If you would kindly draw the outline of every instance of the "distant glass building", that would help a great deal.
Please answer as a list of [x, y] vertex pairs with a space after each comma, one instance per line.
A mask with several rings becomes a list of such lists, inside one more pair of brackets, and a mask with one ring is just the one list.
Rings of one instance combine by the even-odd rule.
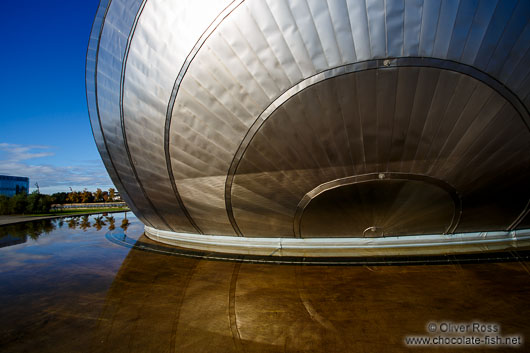
[[29, 178], [25, 177], [11, 176], [4, 175], [0, 175], [0, 195], [4, 195], [9, 197], [13, 196], [22, 192], [28, 192], [29, 188]]

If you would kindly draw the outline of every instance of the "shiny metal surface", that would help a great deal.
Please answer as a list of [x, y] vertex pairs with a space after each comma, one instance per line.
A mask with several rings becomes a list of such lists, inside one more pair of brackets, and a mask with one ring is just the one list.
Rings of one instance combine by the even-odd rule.
[[[338, 222], [319, 223], [315, 220], [316, 227], [310, 227], [306, 238], [288, 238], [221, 236], [171, 232], [145, 226], [145, 234], [149, 239], [178, 247], [178, 254], [191, 257], [198, 257], [197, 250], [206, 252], [204, 256], [216, 260], [234, 258], [234, 254], [247, 256], [235, 259], [248, 262], [297, 263], [313, 263], [321, 261], [332, 261], [332, 257], [349, 259], [348, 264], [361, 263], [366, 261], [385, 262], [390, 256], [405, 259], [409, 256], [444, 256], [459, 254], [502, 252], [508, 252], [524, 249], [530, 247], [530, 230], [496, 231], [469, 233], [413, 235], [385, 237], [385, 227], [372, 226], [360, 231], [361, 235], [354, 237], [346, 237], [338, 232], [345, 231], [336, 225], [342, 225], [350, 219], [340, 218], [340, 211], [327, 213]], [[444, 218], [448, 223], [451, 213], [432, 215], [427, 227], [432, 230], [434, 222]], [[311, 237], [310, 231], [321, 231], [323, 227], [331, 235], [327, 237]], [[346, 210], [364, 205], [348, 204]], [[326, 212], [316, 211], [317, 218], [321, 218]], [[358, 230], [359, 224], [355, 223], [353, 227], [354, 232]], [[125, 245], [121, 240], [115, 239], [117, 243]], [[441, 211], [448, 204], [442, 204]]]
[[[99, 150], [106, 150], [102, 154], [102, 158], [113, 181], [121, 193], [125, 195], [125, 199], [135, 214], [139, 214], [142, 220], [149, 224], [159, 224], [160, 220], [152, 210], [134, 176], [124, 150], [119, 107], [119, 85], [121, 73], [119, 64], [126, 40], [127, 27], [132, 25], [131, 14], [135, 13], [133, 5], [130, 1], [127, 7], [119, 0], [101, 2], [98, 17], [101, 11], [102, 19], [96, 18], [92, 32], [100, 37], [90, 42], [87, 57], [87, 94], [94, 94], [94, 107], [92, 107], [91, 98], [87, 98], [95, 138]], [[96, 50], [94, 61], [89, 60], [92, 50]], [[93, 93], [89, 86], [92, 79], [94, 80], [94, 86]], [[111, 25], [112, 18], [116, 21], [117, 25]], [[131, 12], [127, 16], [127, 10], [132, 7]]]
[[[313, 206], [312, 214], [304, 217], [311, 220], [312, 225], [306, 226], [308, 233], [320, 234], [325, 233], [331, 235], [330, 226], [347, 236], [366, 236], [368, 230], [379, 230], [381, 234], [410, 235], [416, 233], [423, 234], [452, 233], [458, 225], [462, 212], [462, 200], [452, 186], [439, 180], [422, 175], [399, 173], [375, 173], [337, 179], [321, 184], [305, 194], [298, 204], [294, 219], [293, 229], [296, 237], [309, 237], [306, 235], [302, 236], [301, 228], [302, 218], [310, 203], [319, 197], [324, 205]], [[336, 215], [351, 224], [346, 225], [331, 221]], [[413, 214], [411, 225], [407, 223], [405, 214]], [[392, 187], [399, 194], [391, 197]], [[317, 231], [320, 227], [328, 228], [326, 231]], [[365, 210], [361, 208], [370, 205], [370, 210]], [[337, 202], [337, 198], [342, 199], [342, 204]], [[380, 200], [371, 200], [377, 196]], [[400, 234], [400, 229], [404, 230], [404, 234]], [[407, 188], [412, 189], [404, 193]], [[444, 219], [440, 225], [440, 218]], [[350, 191], [344, 195], [345, 190]], [[329, 197], [332, 193], [337, 195]], [[414, 232], [413, 227], [418, 227]], [[328, 195], [322, 195], [329, 191]], [[417, 207], [413, 210], [408, 208]]]
[[[506, 100], [488, 86], [468, 76], [447, 70], [403, 67], [354, 72], [323, 80], [296, 93], [267, 117], [261, 116], [259, 126], [250, 137], [233, 174], [231, 198], [235, 219], [243, 234], [265, 234], [271, 226], [281, 236], [290, 236], [297, 206], [304, 195], [319, 185], [352, 175], [385, 172], [417, 174], [442, 181], [456, 190], [463, 199], [462, 218], [456, 231], [506, 229], [526, 206], [528, 196], [517, 191], [527, 188], [529, 158], [529, 132], [520, 116]], [[359, 95], [359, 99], [349, 99], [350, 95]], [[375, 87], [385, 87], [384, 91], [376, 91]], [[488, 220], [478, 220], [488, 213]], [[258, 205], [251, 201], [261, 197]], [[502, 149], [510, 149], [509, 153], [501, 153]], [[503, 147], [502, 140], [511, 142]], [[261, 224], [256, 224], [254, 220], [259, 218]], [[501, 151], [491, 152], [501, 146]], [[470, 172], [463, 172], [465, 165]], [[519, 162], [514, 165], [512, 158]]]
[[451, 185], [462, 198], [462, 217], [454, 232], [513, 229], [527, 223], [530, 194], [530, 3], [526, 1], [452, 1], [268, 0], [224, 1], [114, 0], [110, 3], [102, 2], [95, 21], [87, 56], [87, 98], [96, 142], [113, 181], [132, 204], [133, 211], [154, 228], [181, 232], [254, 237], [294, 237], [293, 224], [297, 206], [304, 196], [317, 186], [337, 179], [379, 172], [422, 174]]

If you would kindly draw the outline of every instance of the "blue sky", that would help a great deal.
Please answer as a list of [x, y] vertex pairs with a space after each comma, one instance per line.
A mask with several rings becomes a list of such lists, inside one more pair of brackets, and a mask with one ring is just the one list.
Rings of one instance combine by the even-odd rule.
[[28, 176], [33, 191], [35, 182], [39, 184], [41, 192], [68, 191], [69, 187], [80, 190], [85, 187], [91, 190], [113, 186], [102, 163], [93, 139], [86, 104], [84, 77], [86, 49], [93, 19], [99, 4], [99, 0], [46, 0], [18, 0], [4, 2], [0, 14], [0, 30], [2, 34], [0, 64], [0, 174]]

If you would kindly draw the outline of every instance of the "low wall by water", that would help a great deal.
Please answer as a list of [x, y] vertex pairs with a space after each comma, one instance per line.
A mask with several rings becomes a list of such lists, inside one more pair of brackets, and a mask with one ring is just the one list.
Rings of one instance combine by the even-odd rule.
[[102, 203], [82, 203], [60, 204], [56, 204], [52, 205], [51, 209], [53, 210], [70, 209], [75, 209], [94, 208], [98, 208], [121, 207], [127, 207], [127, 204], [124, 202], [104, 202]]

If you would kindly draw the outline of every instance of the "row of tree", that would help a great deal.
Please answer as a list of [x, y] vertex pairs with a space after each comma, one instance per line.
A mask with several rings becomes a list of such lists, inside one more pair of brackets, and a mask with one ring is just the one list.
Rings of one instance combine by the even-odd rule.
[[60, 203], [81, 203], [104, 202], [121, 201], [121, 199], [117, 198], [115, 189], [110, 187], [108, 191], [103, 191], [102, 189], [98, 188], [95, 192], [91, 192], [86, 189], [82, 191], [72, 191], [69, 193], [65, 193], [65, 202]]
[[70, 193], [62, 192], [56, 193], [51, 195], [41, 194], [36, 190], [30, 194], [23, 192], [11, 197], [0, 195], [0, 215], [21, 214], [32, 214], [49, 213], [52, 205], [54, 204], [77, 203], [108, 202], [116, 201], [116, 193], [114, 188], [110, 188], [107, 192], [98, 188], [94, 193], [86, 190], [80, 191], [71, 191]]

